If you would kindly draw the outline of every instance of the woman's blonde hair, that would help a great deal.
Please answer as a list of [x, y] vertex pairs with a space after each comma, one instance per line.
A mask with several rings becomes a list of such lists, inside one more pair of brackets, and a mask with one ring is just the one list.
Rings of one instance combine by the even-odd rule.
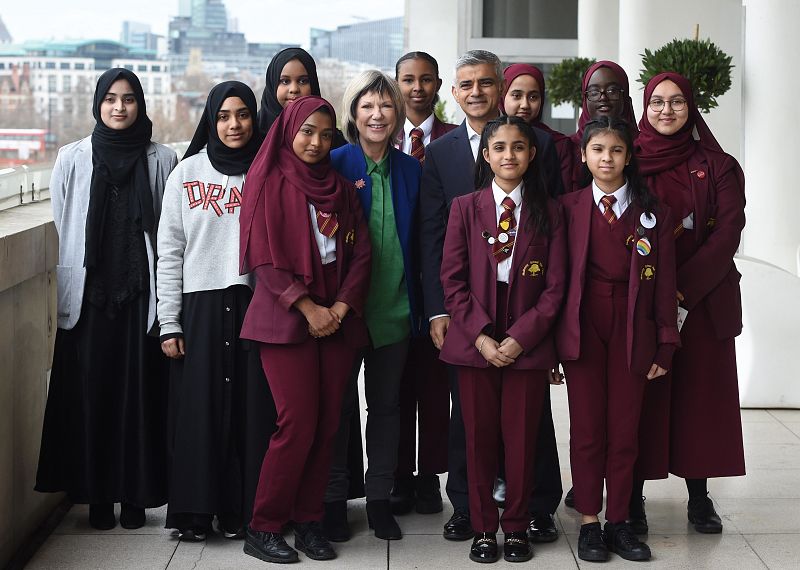
[[361, 97], [369, 93], [377, 93], [388, 96], [394, 105], [396, 116], [396, 124], [388, 143], [392, 144], [402, 130], [404, 126], [406, 116], [405, 111], [405, 104], [398, 83], [392, 78], [377, 70], [367, 70], [355, 77], [347, 86], [344, 93], [342, 105], [342, 129], [345, 137], [351, 144], [358, 144], [358, 132], [355, 119], [357, 104]]

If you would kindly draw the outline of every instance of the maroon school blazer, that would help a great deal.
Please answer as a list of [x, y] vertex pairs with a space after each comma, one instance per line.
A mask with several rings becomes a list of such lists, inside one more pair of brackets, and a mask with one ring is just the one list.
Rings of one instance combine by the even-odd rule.
[[[490, 187], [453, 199], [443, 250], [441, 274], [445, 306], [452, 319], [440, 355], [441, 360], [455, 365], [485, 368], [489, 366], [473, 343], [482, 332], [492, 335], [497, 321], [497, 260], [482, 233], [486, 231], [494, 235], [497, 227], [496, 207]], [[548, 200], [548, 212], [551, 228], [551, 236], [539, 234], [528, 228], [528, 212], [523, 208], [513, 251], [508, 293], [507, 335], [515, 339], [523, 348], [523, 352], [510, 367], [516, 369], [549, 369], [558, 362], [552, 329], [559, 313], [565, 293], [567, 264], [566, 236], [562, 208], [555, 200]]]
[[[371, 266], [371, 245], [368, 228], [355, 189], [350, 187], [346, 207], [338, 215], [339, 228], [336, 233], [336, 262], [339, 288], [335, 299], [347, 303], [351, 308], [342, 323], [341, 329], [349, 345], [355, 347], [365, 346], [368, 342], [368, 334], [362, 315], [369, 286]], [[300, 311], [292, 305], [310, 292], [301, 279], [287, 271], [274, 268], [269, 264], [256, 268], [256, 287], [242, 326], [241, 338], [267, 343], [280, 344], [300, 343], [309, 338], [308, 323]], [[323, 269], [320, 256], [315, 250], [313, 274], [315, 279], [323, 279]], [[316, 248], [316, 243], [312, 237], [312, 247]]]
[[[431, 132], [431, 137], [430, 142], [432, 142], [445, 134], [458, 127], [458, 125], [443, 122], [434, 116], [434, 120]], [[395, 140], [395, 147], [402, 151], [404, 139], [404, 132], [402, 129]]]
[[[669, 369], [674, 349], [681, 344], [677, 327], [677, 315], [674, 228], [668, 208], [661, 203], [656, 213], [656, 226], [650, 229], [645, 228], [642, 236], [648, 239], [652, 247], [650, 255], [640, 255], [634, 246], [640, 236], [636, 235], [632, 240], [628, 296], [627, 327], [627, 353], [629, 370], [645, 376], [658, 356], [658, 363]], [[569, 248], [569, 279], [564, 310], [556, 327], [556, 341], [561, 362], [580, 358], [580, 315], [585, 279], [592, 213], [595, 207], [591, 185], [559, 198], [564, 208]], [[642, 210], [632, 202], [629, 207], [638, 227]]]

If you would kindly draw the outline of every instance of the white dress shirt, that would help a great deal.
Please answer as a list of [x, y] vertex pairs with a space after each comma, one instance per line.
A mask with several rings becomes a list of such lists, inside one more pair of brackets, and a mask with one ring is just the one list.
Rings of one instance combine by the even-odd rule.
[[[506, 197], [510, 197], [516, 205], [512, 213], [516, 222], [516, 228], [519, 228], [520, 213], [521, 209], [523, 183], [522, 182], [508, 194], [493, 181], [492, 184], [492, 192], [496, 208], [496, 221], [499, 226], [500, 216], [506, 209], [502, 206], [502, 202]], [[497, 280], [508, 284], [513, 256], [513, 245], [512, 252], [507, 258], [499, 262], [497, 266]], [[494, 236], [497, 227], [489, 230]]]
[[470, 125], [469, 120], [465, 120], [466, 129], [474, 160], [477, 161], [478, 152], [480, 144], [481, 135], [472, 129]]
[[[612, 194], [616, 199], [615, 203], [612, 206], [612, 210], [618, 219], [620, 218], [630, 203], [630, 199], [627, 182]], [[594, 201], [601, 213], [605, 213], [605, 206], [600, 202], [601, 198], [608, 195], [604, 192], [592, 181], [592, 189]]]
[[434, 114], [431, 114], [424, 122], [417, 127], [414, 126], [408, 118], [406, 118], [404, 126], [404, 132], [403, 145], [401, 150], [406, 154], [411, 155], [411, 143], [410, 132], [415, 128], [420, 128], [423, 132], [423, 145], [426, 146], [430, 143], [431, 139], [432, 129], [434, 122]]
[[313, 205], [309, 202], [308, 204], [313, 232], [323, 265], [325, 265], [336, 261], [336, 244], [335, 233], [334, 237], [330, 238], [321, 233], [317, 221], [317, 211]]

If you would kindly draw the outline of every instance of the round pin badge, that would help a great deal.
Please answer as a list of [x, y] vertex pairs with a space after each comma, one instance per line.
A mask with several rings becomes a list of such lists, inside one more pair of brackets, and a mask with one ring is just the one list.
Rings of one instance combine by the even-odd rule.
[[507, 233], [501, 233], [497, 236], [497, 240], [501, 243], [507, 243], [509, 239], [509, 237]]
[[636, 228], [636, 232], [640, 237], [645, 235], [645, 228], [641, 226], [639, 226]]
[[643, 237], [638, 240], [636, 244], [636, 249], [638, 253], [643, 256], [649, 255], [651, 251], [651, 244], [647, 238]]
[[706, 175], [706, 173], [702, 170], [698, 170], [696, 174], [699, 179], [704, 179]]
[[653, 215], [648, 216], [646, 212], [643, 212], [640, 217], [640, 222], [643, 227], [649, 229], [653, 229], [656, 225], [656, 217]]
[[494, 245], [496, 241], [494, 237], [488, 237], [487, 240], [490, 245]]

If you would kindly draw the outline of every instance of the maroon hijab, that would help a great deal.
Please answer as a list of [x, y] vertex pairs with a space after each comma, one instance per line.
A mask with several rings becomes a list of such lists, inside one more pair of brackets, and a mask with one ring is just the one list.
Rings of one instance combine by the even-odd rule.
[[[582, 82], [582, 93], [586, 93], [591, 76], [599, 69], [605, 67], [611, 70], [616, 76], [624, 90], [624, 106], [621, 118], [630, 124], [635, 139], [638, 134], [635, 124], [636, 124], [635, 115], [633, 110], [628, 77], [623, 68], [614, 62], [607, 60], [601, 60], [589, 67], [584, 74]], [[591, 120], [588, 109], [586, 97], [582, 95], [582, 109], [579, 119], [577, 132], [571, 138], [577, 149], [580, 149], [585, 125]]]
[[[659, 173], [686, 162], [695, 150], [696, 144], [712, 152], [723, 153], [722, 149], [705, 122], [695, 104], [691, 83], [679, 73], [666, 72], [652, 77], [645, 87], [643, 98], [643, 113], [639, 123], [640, 134], [635, 145], [641, 174], [646, 175]], [[686, 100], [689, 114], [687, 122], [679, 131], [672, 135], [661, 135], [650, 123], [647, 116], [648, 105], [653, 92], [658, 85], [665, 80], [671, 80], [679, 87]], [[693, 135], [695, 128], [698, 135], [697, 143]]]
[[309, 165], [298, 158], [292, 148], [294, 138], [306, 119], [317, 110], [326, 108], [335, 127], [335, 112], [327, 101], [317, 96], [304, 96], [296, 100], [277, 117], [249, 169], [245, 184], [240, 222], [240, 269], [243, 274], [266, 264], [302, 277], [307, 286], [313, 279], [313, 240], [308, 206], [310, 202], [320, 212], [335, 213], [340, 212], [348, 188], [351, 184], [334, 171], [328, 155], [318, 164]]
[[554, 143], [569, 137], [553, 129], [543, 122], [541, 118], [543, 113], [545, 102], [545, 81], [544, 76], [541, 70], [533, 65], [522, 63], [515, 63], [505, 68], [503, 73], [505, 82], [505, 89], [500, 100], [499, 108], [506, 115], [504, 104], [505, 97], [508, 92], [513, 81], [518, 77], [522, 75], [531, 75], [536, 81], [539, 87], [541, 94], [541, 103], [538, 114], [531, 121], [532, 126], [536, 127], [543, 130], [552, 136]]

